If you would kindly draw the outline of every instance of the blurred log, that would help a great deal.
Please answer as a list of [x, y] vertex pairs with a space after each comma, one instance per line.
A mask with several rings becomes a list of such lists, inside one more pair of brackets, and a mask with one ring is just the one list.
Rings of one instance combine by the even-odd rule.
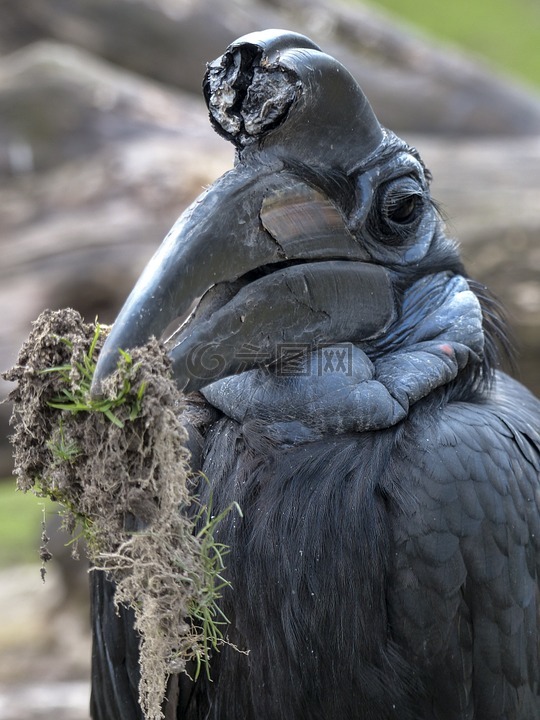
[[[10, 58], [0, 69], [0, 109], [4, 98], [2, 88], [17, 89], [20, 108], [35, 102], [34, 113], [49, 117], [45, 133], [34, 135], [30, 126], [22, 137], [30, 147], [31, 167], [10, 177], [17, 168], [10, 165], [9, 142], [0, 142], [8, 151], [0, 160], [0, 245], [3, 259], [0, 265], [0, 369], [11, 367], [33, 321], [43, 308], [75, 307], [89, 320], [111, 322], [145, 264], [182, 209], [218, 176], [232, 165], [233, 149], [211, 130], [202, 100], [166, 90], [149, 81], [111, 67], [79, 50], [41, 43]], [[6, 443], [9, 406], [0, 404], [0, 477], [11, 472], [11, 455]], [[0, 112], [0, 140], [5, 140], [18, 127]], [[56, 90], [58, 107], [50, 109], [47, 92], [40, 92], [40, 84]], [[0, 399], [8, 393], [8, 385], [0, 379]], [[42, 114], [37, 97], [45, 106]], [[33, 165], [41, 172], [31, 172]]]
[[507, 319], [515, 339], [519, 379], [540, 396], [540, 375], [538, 371], [540, 347], [540, 206], [538, 199], [540, 184], [540, 135], [534, 137], [445, 141], [426, 137], [407, 138], [420, 149], [423, 158], [434, 174], [432, 192], [447, 220], [447, 233], [460, 241], [465, 264], [471, 275], [485, 283], [501, 301], [507, 312]]
[[195, 108], [200, 112], [200, 98], [191, 98], [99, 60], [76, 47], [48, 42], [40, 42], [4, 58], [0, 64], [0, 177], [45, 170], [82, 156], [90, 156], [103, 147], [151, 135], [173, 135], [188, 142], [185, 128], [195, 140], [199, 135], [193, 113]]
[[0, 30], [0, 47], [11, 48], [22, 45], [28, 37], [48, 37], [79, 46], [114, 63], [167, 84], [199, 94], [206, 62], [221, 54], [228, 43], [242, 34], [267, 27], [284, 27], [308, 34], [347, 66], [361, 83], [383, 124], [397, 131], [452, 134], [515, 134], [540, 132], [540, 100], [528, 92], [454, 50], [438, 47], [419, 33], [392, 20], [390, 16], [358, 4], [343, 4], [326, 0], [143, 0], [0, 0], [0, 6], [8, 20]]
[[279, 11], [288, 27], [301, 28], [323, 46], [325, 51], [342, 61], [361, 84], [382, 123], [398, 133], [444, 134], [455, 137], [462, 136], [540, 134], [540, 96], [487, 65], [480, 57], [470, 57], [452, 46], [430, 40], [418, 29], [397, 20], [383, 10], [358, 3], [343, 3], [324, 0], [265, 0]]
[[22, 28], [31, 28], [35, 34], [76, 45], [132, 71], [199, 94], [206, 62], [216, 56], [239, 34], [258, 28], [258, 20], [265, 26], [275, 17], [275, 13], [257, 15], [260, 9], [238, 1], [208, 0], [50, 0], [27, 0], [23, 3], [3, 1], [9, 9], [10, 27], [0, 33], [5, 45], [13, 47], [12, 34], [22, 35]]

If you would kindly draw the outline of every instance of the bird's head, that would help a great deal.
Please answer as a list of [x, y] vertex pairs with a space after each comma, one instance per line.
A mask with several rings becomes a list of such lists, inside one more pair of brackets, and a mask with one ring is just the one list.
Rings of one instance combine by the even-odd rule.
[[382, 424], [396, 423], [401, 409], [465, 372], [474, 384], [487, 364], [482, 308], [473, 286], [465, 277], [455, 244], [447, 239], [429, 191], [429, 175], [416, 151], [380, 125], [361, 88], [345, 68], [303, 35], [281, 31], [266, 31], [245, 36], [231, 44], [222, 57], [209, 64], [204, 82], [204, 93], [214, 128], [237, 147], [236, 166], [214, 183], [180, 217], [144, 271], [120, 313], [102, 350], [93, 385], [97, 394], [104, 378], [115, 369], [119, 352], [145, 343], [152, 336], [161, 337], [175, 320], [180, 325], [169, 341], [175, 379], [184, 391], [202, 390], [219, 408], [233, 405], [263, 402], [260, 386], [282, 383], [285, 394], [297, 387], [300, 400], [316, 394], [314, 377], [277, 378], [276, 366], [302, 355], [312, 371], [328, 347], [347, 351], [347, 380], [319, 373], [319, 390], [328, 395], [378, 383], [391, 396], [394, 409]]

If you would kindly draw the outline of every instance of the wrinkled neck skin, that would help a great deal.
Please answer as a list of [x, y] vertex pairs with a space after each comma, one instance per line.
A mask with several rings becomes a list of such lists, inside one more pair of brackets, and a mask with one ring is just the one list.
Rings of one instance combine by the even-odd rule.
[[[408, 416], [411, 406], [439, 389], [446, 388], [450, 398], [453, 384], [463, 394], [480, 388], [485, 376], [485, 341], [481, 303], [466, 278], [454, 242], [446, 237], [435, 207], [427, 207], [417, 232], [400, 245], [382, 243], [369, 231], [368, 216], [371, 200], [382, 177], [394, 177], [396, 166], [403, 175], [408, 168], [429, 183], [430, 177], [416, 151], [388, 131], [384, 131], [384, 142], [374, 155], [353, 170], [349, 178], [356, 178], [357, 196], [352, 205], [361, 211], [348, 215], [348, 227], [362, 247], [366, 247], [372, 262], [390, 270], [398, 315], [390, 328], [375, 340], [363, 341], [351, 336], [350, 342], [333, 344], [333, 337], [314, 337], [310, 343], [298, 348], [297, 357], [224, 378], [205, 387], [201, 392], [212, 405], [239, 422], [260, 421], [278, 441], [294, 444], [318, 439], [325, 434], [370, 431], [392, 427]], [[298, 174], [305, 177], [310, 171], [303, 167]], [[324, 192], [332, 196], [332, 187], [323, 187]]]
[[470, 387], [479, 379], [484, 349], [484, 337], [481, 305], [465, 278], [450, 272], [437, 272], [421, 277], [403, 292], [400, 302], [400, 316], [385, 335], [372, 343], [317, 344], [316, 340], [308, 347], [298, 349], [301, 355], [277, 367], [255, 369], [216, 381], [201, 391], [212, 405], [239, 422], [261, 421], [278, 441], [294, 443], [316, 440], [326, 433], [340, 433], [378, 430], [396, 425], [407, 416], [411, 406], [434, 391], [450, 384], [461, 374], [466, 375]]

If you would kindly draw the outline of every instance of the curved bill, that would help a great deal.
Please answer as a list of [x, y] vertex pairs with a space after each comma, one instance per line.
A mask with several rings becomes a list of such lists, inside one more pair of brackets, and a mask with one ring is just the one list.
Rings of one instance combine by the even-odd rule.
[[[94, 376], [92, 392], [97, 397], [101, 392], [102, 381], [116, 369], [120, 351], [143, 345], [152, 335], [159, 338], [176, 318], [185, 318], [194, 304], [212, 287], [243, 278], [252, 271], [283, 262], [319, 260], [335, 257], [354, 260], [366, 260], [366, 254], [349, 232], [339, 209], [320, 192], [287, 172], [254, 173], [250, 168], [240, 167], [225, 175], [206, 191], [179, 219], [145, 269], [119, 314], [101, 352]], [[276, 201], [279, 205], [281, 221], [276, 218]]]
[[[103, 380], [116, 369], [120, 351], [143, 345], [152, 335], [159, 338], [174, 320], [187, 318], [191, 309], [210, 288], [218, 288], [212, 298], [226, 298], [226, 302], [206, 329], [205, 342], [217, 338], [217, 350], [227, 358], [222, 373], [240, 371], [235, 358], [239, 343], [260, 343], [265, 332], [271, 345], [284, 336], [279, 327], [284, 314], [293, 313], [296, 337], [300, 337], [303, 322], [315, 332], [334, 342], [345, 303], [353, 303], [349, 272], [336, 267], [325, 275], [322, 270], [300, 270], [271, 277], [287, 265], [332, 260], [360, 261], [355, 286], [360, 339], [386, 327], [395, 310], [385, 271], [366, 270], [367, 253], [348, 229], [348, 221], [339, 206], [340, 200], [327, 197], [321, 189], [301, 176], [314, 177], [309, 171], [316, 168], [318, 178], [337, 173], [347, 181], [347, 174], [383, 142], [384, 134], [361, 89], [345, 68], [306, 38], [277, 30], [245, 36], [231, 45], [222, 57], [210, 65], [204, 86], [214, 124], [239, 148], [237, 167], [215, 183], [182, 215], [146, 268], [119, 315], [103, 347], [94, 376], [92, 393], [100, 396]], [[196, 312], [172, 355], [179, 386], [190, 389], [201, 387], [209, 379], [200, 368], [189, 364], [201, 319]], [[313, 320], [318, 295], [327, 297], [333, 286], [343, 293], [342, 306], [335, 302], [318, 314], [320, 323]], [[296, 302], [305, 306], [296, 310], [288, 283], [293, 275], [310, 296], [297, 295]], [[250, 319], [251, 332], [236, 333], [234, 319], [238, 313]], [[271, 295], [282, 297], [269, 312]], [[268, 283], [254, 284], [265, 275]], [[363, 285], [373, 294], [371, 302]], [[380, 282], [371, 283], [375, 272]]]

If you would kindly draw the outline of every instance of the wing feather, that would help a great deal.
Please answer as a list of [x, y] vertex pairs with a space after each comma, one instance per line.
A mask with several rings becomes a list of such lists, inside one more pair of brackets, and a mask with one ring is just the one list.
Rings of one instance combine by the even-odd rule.
[[394, 528], [396, 562], [389, 583], [389, 618], [394, 637], [426, 674], [426, 682], [436, 689], [432, 708], [435, 718], [465, 718], [534, 720], [540, 717], [538, 623], [539, 604], [540, 434], [540, 403], [519, 384], [500, 374], [489, 399], [474, 403], [451, 403], [428, 412], [420, 407], [414, 409], [396, 451], [394, 466], [413, 501], [408, 510], [396, 514]]

